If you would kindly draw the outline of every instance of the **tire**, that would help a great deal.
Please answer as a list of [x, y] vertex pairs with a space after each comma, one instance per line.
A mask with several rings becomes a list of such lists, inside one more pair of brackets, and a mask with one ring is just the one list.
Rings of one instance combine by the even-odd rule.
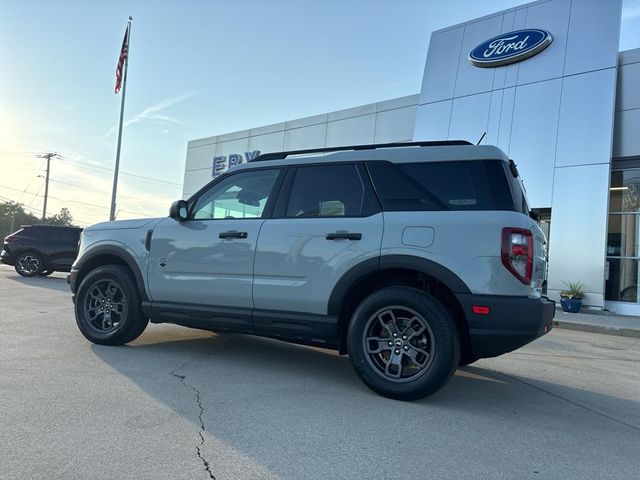
[[75, 310], [76, 322], [82, 334], [91, 342], [103, 345], [120, 345], [133, 341], [141, 335], [148, 323], [148, 319], [142, 314], [140, 295], [128, 269], [118, 265], [105, 265], [90, 272], [83, 280], [76, 295]]
[[446, 384], [458, 366], [460, 355], [460, 344], [458, 332], [447, 310], [433, 297], [419, 290], [405, 287], [388, 287], [373, 293], [360, 304], [352, 316], [347, 333], [347, 344], [351, 361], [358, 376], [370, 389], [386, 397], [401, 400], [416, 400], [433, 394]]
[[34, 252], [24, 252], [17, 256], [14, 265], [15, 271], [21, 276], [29, 278], [37, 276], [44, 270], [44, 262], [42, 256]]
[[44, 277], [51, 275], [54, 271], [55, 270], [45, 270], [39, 274], [39, 276]]

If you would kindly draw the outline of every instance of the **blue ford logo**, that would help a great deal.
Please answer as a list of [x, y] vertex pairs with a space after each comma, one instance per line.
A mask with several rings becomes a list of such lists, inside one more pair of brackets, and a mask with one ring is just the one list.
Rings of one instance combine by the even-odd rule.
[[493, 67], [505, 65], [517, 62], [533, 56], [545, 49], [552, 41], [552, 35], [547, 31], [539, 29], [525, 29], [502, 34], [486, 41], [474, 48], [469, 55], [469, 62], [475, 66], [480, 67]]

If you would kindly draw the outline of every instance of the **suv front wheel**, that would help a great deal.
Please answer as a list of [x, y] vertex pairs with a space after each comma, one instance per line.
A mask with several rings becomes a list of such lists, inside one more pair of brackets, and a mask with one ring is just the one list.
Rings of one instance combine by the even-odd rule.
[[455, 371], [460, 357], [460, 346], [458, 332], [447, 310], [433, 297], [417, 289], [402, 287], [389, 287], [373, 293], [362, 302], [353, 314], [348, 330], [347, 339], [350, 358], [357, 374], [368, 387], [381, 395], [400, 400], [413, 400], [431, 395], [445, 385]]
[[140, 296], [128, 270], [124, 267], [117, 265], [106, 265], [91, 271], [83, 280], [78, 290], [75, 305], [75, 314], [78, 327], [84, 336], [93, 343], [108, 345], [121, 345], [132, 341], [142, 334], [148, 323], [148, 319], [142, 314]]

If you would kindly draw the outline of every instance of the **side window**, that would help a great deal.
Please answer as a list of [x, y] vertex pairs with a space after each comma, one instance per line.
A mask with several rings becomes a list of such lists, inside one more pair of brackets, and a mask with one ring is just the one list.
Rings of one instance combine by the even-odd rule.
[[78, 243], [80, 234], [80, 230], [78, 229], [67, 229], [65, 233], [66, 237], [66, 241], [71, 243], [76, 244]]
[[393, 164], [389, 162], [371, 162], [367, 164], [377, 191], [384, 208], [389, 211], [460, 210], [492, 210], [493, 208], [482, 163], [478, 161], [453, 161], [449, 162], [434, 162]]
[[191, 218], [197, 220], [257, 218], [261, 217], [280, 170], [275, 168], [267, 170], [257, 170], [235, 173], [215, 184], [198, 198], [192, 210]]
[[346, 217], [370, 215], [372, 210], [364, 183], [355, 164], [346, 165], [342, 164], [334, 165], [333, 164], [297, 167], [293, 181], [286, 211], [286, 217]]
[[41, 228], [35, 227], [32, 232], [36, 237], [40, 239], [44, 239], [59, 242], [65, 242], [67, 239], [65, 235], [65, 229], [57, 227]]

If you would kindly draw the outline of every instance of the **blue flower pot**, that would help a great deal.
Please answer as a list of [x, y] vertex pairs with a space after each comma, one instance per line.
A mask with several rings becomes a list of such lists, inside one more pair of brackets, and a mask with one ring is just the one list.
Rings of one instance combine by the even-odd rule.
[[560, 303], [561, 303], [561, 307], [564, 312], [573, 313], [577, 313], [580, 311], [582, 303], [582, 299], [575, 299], [561, 298]]

